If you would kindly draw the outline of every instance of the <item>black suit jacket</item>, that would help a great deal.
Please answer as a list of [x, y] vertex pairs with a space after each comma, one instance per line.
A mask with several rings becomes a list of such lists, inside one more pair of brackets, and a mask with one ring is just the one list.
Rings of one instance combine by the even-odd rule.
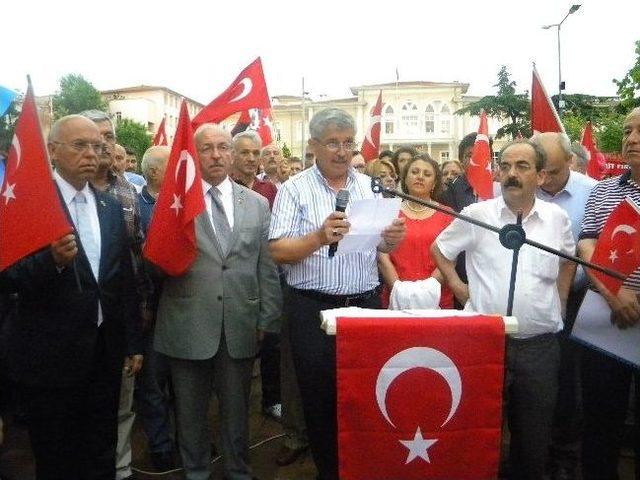
[[445, 189], [440, 199], [442, 203], [452, 208], [459, 213], [461, 210], [470, 205], [477, 202], [477, 197], [474, 192], [465, 175], [461, 175], [450, 185]]
[[[102, 357], [114, 375], [120, 376], [125, 354], [135, 353], [135, 325], [139, 324], [136, 290], [121, 204], [112, 197], [94, 190], [101, 233], [101, 252], [98, 282], [94, 277], [78, 236], [79, 251], [73, 263], [60, 271], [56, 268], [49, 246], [13, 265], [0, 275], [0, 290], [18, 293], [17, 312], [8, 319], [7, 332], [7, 362], [10, 376], [19, 383], [35, 387], [59, 387], [72, 386], [85, 380], [98, 357]], [[103, 324], [97, 327], [98, 300], [102, 306]], [[99, 338], [98, 327], [102, 330], [103, 342]]]

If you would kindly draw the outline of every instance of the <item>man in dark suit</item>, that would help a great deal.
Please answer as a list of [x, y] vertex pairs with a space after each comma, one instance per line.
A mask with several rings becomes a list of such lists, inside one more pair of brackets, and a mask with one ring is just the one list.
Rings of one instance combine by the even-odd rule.
[[116, 200], [93, 189], [87, 181], [95, 175], [98, 154], [102, 148], [99, 130], [91, 120], [73, 114], [58, 120], [52, 127], [48, 142], [50, 156], [56, 168], [54, 175], [63, 204], [75, 231], [7, 269], [0, 278], [0, 291], [18, 293], [17, 314], [11, 317], [8, 327], [8, 371], [21, 388], [26, 404], [28, 426], [38, 480], [113, 480], [115, 473], [115, 453], [119, 388], [125, 354], [140, 353], [127, 345], [137, 312], [130, 257], [121, 205]]
[[210, 476], [210, 439], [206, 419], [213, 383], [219, 400], [221, 443], [224, 466], [224, 478], [230, 480], [250, 480], [248, 411], [253, 360], [265, 332], [278, 332], [281, 309], [281, 296], [277, 270], [269, 254], [267, 240], [270, 218], [267, 200], [258, 194], [230, 180], [228, 173], [233, 163], [230, 134], [215, 124], [204, 124], [195, 132], [195, 142], [200, 161], [206, 209], [196, 220], [197, 259], [183, 276], [165, 278], [158, 308], [154, 345], [157, 351], [168, 356], [175, 393], [180, 450], [187, 480], [208, 480]]

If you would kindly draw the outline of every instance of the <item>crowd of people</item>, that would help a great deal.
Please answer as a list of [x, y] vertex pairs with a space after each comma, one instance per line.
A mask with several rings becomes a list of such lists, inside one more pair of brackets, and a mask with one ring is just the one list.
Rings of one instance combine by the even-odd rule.
[[[584, 175], [588, 153], [561, 133], [544, 133], [506, 144], [493, 164], [495, 198], [480, 202], [465, 174], [471, 158], [476, 134], [468, 134], [459, 144], [458, 159], [441, 163], [407, 145], [381, 154], [368, 163], [357, 150], [355, 120], [343, 110], [331, 108], [316, 112], [309, 124], [310, 137], [304, 158], [284, 158], [277, 144], [263, 145], [259, 135], [249, 129], [234, 136], [216, 124], [202, 124], [194, 133], [206, 209], [195, 221], [197, 257], [185, 275], [169, 276], [143, 258], [143, 246], [170, 157], [170, 147], [152, 146], [142, 157], [139, 175], [136, 155], [117, 144], [112, 120], [102, 111], [88, 111], [56, 120], [46, 142], [59, 195], [75, 231], [0, 273], [1, 364], [3, 405], [17, 401], [24, 412], [39, 480], [118, 480], [133, 478], [131, 436], [136, 412], [145, 431], [151, 461], [159, 472], [175, 468], [173, 451], [177, 448], [187, 480], [210, 479], [212, 448], [221, 450], [225, 479], [254, 479], [249, 462], [249, 400], [254, 362], [260, 358], [263, 413], [281, 422], [286, 438], [274, 461], [284, 467], [310, 450], [321, 480], [338, 480], [335, 338], [321, 331], [319, 311], [342, 306], [388, 308], [390, 295], [403, 283], [435, 278], [442, 292], [434, 307], [506, 314], [511, 255], [499, 246], [496, 234], [415, 201], [403, 200], [398, 218], [382, 231], [378, 247], [332, 256], [329, 248], [350, 232], [348, 211], [336, 211], [336, 193], [348, 189], [350, 202], [374, 197], [370, 176], [379, 177], [383, 186], [499, 227], [521, 220], [528, 238], [589, 261], [608, 215], [627, 196], [640, 205], [640, 109], [633, 110], [624, 120], [622, 156], [630, 167], [626, 174], [597, 182]], [[599, 313], [621, 329], [640, 322], [640, 269], [631, 274], [618, 293], [613, 295], [600, 281], [574, 263], [526, 245], [521, 250], [513, 312], [518, 320], [518, 333], [506, 337], [504, 414], [510, 433], [509, 452], [500, 468], [503, 479], [568, 479], [615, 479], [632, 383], [635, 377], [635, 422], [638, 427], [638, 370], [600, 351], [575, 344], [568, 336], [588, 289], [603, 297], [607, 306]], [[206, 414], [213, 394], [218, 397], [220, 444], [213, 446]], [[637, 463], [640, 449], [637, 430], [632, 439]], [[174, 414], [177, 438], [170, 431]]]

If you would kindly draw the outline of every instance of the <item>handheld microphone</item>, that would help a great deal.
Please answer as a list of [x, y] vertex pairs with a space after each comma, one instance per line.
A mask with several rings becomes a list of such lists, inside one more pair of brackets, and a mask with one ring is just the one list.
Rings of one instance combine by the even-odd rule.
[[[349, 198], [349, 191], [345, 189], [341, 189], [337, 194], [336, 199], [336, 204], [335, 211], [340, 212], [344, 212], [348, 204]], [[333, 258], [337, 250], [338, 242], [330, 244], [328, 255], [331, 258]]]

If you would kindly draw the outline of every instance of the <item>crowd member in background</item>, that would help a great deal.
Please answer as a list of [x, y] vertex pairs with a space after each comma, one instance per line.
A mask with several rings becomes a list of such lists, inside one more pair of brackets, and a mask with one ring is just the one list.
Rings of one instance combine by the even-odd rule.
[[[98, 110], [88, 110], [80, 114], [93, 121], [98, 128], [104, 143], [103, 150], [99, 156], [96, 174], [90, 182], [97, 189], [113, 196], [120, 202], [125, 222], [139, 301], [139, 310], [142, 323], [136, 326], [138, 335], [150, 321], [153, 315], [149, 303], [152, 286], [151, 280], [143, 264], [142, 249], [144, 238], [140, 221], [139, 203], [136, 189], [121, 176], [114, 173], [113, 162], [116, 140], [114, 128], [110, 118], [106, 113]], [[122, 375], [120, 403], [118, 414], [118, 444], [116, 462], [116, 480], [122, 480], [132, 477], [131, 462], [131, 436], [135, 415], [133, 411], [133, 400], [135, 376], [142, 367], [143, 355], [136, 355], [126, 359]], [[142, 351], [143, 346], [139, 344], [139, 350]], [[138, 342], [143, 340], [139, 335]]]
[[119, 144], [115, 144], [113, 148], [113, 168], [115, 172], [119, 175], [123, 175], [127, 167], [126, 151], [124, 147]]
[[135, 151], [127, 147], [125, 147], [127, 164], [126, 171], [134, 173], [138, 173], [138, 163]]
[[196, 238], [198, 253], [194, 263], [183, 276], [165, 276], [159, 302], [154, 342], [155, 349], [168, 357], [174, 389], [180, 451], [187, 480], [207, 480], [211, 477], [210, 434], [206, 420], [211, 396], [214, 390], [218, 398], [224, 478], [238, 480], [252, 480], [249, 462], [249, 410], [252, 366], [265, 332], [278, 332], [281, 309], [281, 297], [277, 271], [268, 251], [267, 236], [270, 218], [268, 203], [264, 197], [230, 180], [229, 175], [233, 161], [233, 145], [229, 133], [220, 126], [208, 123], [200, 126], [193, 135], [200, 162], [205, 209], [195, 220]]
[[405, 235], [404, 220], [398, 219], [382, 233], [382, 240], [378, 247], [333, 257], [328, 257], [329, 245], [338, 241], [350, 230], [345, 212], [335, 212], [337, 191], [347, 189], [351, 200], [374, 198], [369, 177], [350, 168], [352, 152], [355, 147], [355, 120], [341, 109], [327, 108], [315, 114], [309, 123], [310, 135], [309, 144], [317, 156], [316, 165], [298, 175], [283, 185], [277, 196], [270, 228], [270, 250], [276, 263], [287, 265], [285, 272], [288, 289], [288, 296], [285, 311], [291, 330], [291, 345], [313, 457], [321, 480], [338, 480], [335, 336], [326, 335], [320, 328], [319, 312], [325, 309], [348, 305], [373, 308], [380, 307], [377, 251], [388, 252], [394, 249]]
[[[557, 334], [562, 328], [562, 315], [575, 268], [575, 264], [525, 244], [520, 250], [517, 285], [515, 290], [513, 313], [518, 319], [518, 333], [507, 337], [505, 363], [505, 412], [511, 436], [509, 454], [507, 478], [539, 480], [545, 477], [556, 400], [560, 356]], [[542, 243], [569, 255], [575, 250], [569, 217], [559, 206], [536, 199], [536, 189], [544, 182], [545, 152], [529, 141], [515, 141], [504, 147], [500, 157], [502, 196], [470, 205], [461, 212], [476, 219], [498, 227], [514, 223], [519, 213], [523, 215], [522, 226], [528, 238]], [[438, 267], [465, 310], [506, 314], [509, 282], [512, 263], [510, 252], [499, 244], [498, 234], [456, 218], [437, 238], [431, 249]], [[461, 281], [455, 269], [455, 259], [461, 251], [466, 251], [468, 285]]]
[[79, 115], [70, 115], [57, 120], [51, 128], [47, 145], [50, 157], [55, 168], [54, 177], [66, 213], [75, 230], [43, 249], [23, 259], [0, 274], [0, 293], [18, 293], [18, 304], [15, 315], [9, 316], [7, 350], [9, 373], [21, 388], [21, 398], [26, 405], [29, 436], [35, 459], [37, 479], [113, 479], [116, 474], [115, 464], [118, 420], [118, 401], [125, 357], [129, 354], [129, 366], [140, 351], [134, 339], [133, 331], [139, 316], [129, 240], [120, 204], [111, 196], [91, 187], [89, 182], [94, 176], [103, 147], [99, 130], [93, 122]]
[[399, 178], [402, 178], [402, 172], [405, 165], [416, 156], [416, 152], [414, 148], [407, 146], [402, 146], [395, 150], [392, 158], [392, 162]]
[[266, 198], [269, 203], [270, 210], [277, 194], [277, 189], [271, 181], [267, 180], [261, 180], [257, 174], [260, 161], [261, 138], [254, 130], [246, 130], [237, 134], [233, 139], [233, 165], [231, 171], [231, 177], [238, 183], [252, 190]]
[[277, 172], [277, 179], [279, 184], [282, 185], [289, 177], [291, 173], [291, 168], [289, 163], [289, 159], [283, 157], [278, 165]]
[[457, 160], [450, 160], [443, 162], [441, 166], [444, 188], [448, 188], [459, 176], [463, 174], [463, 168], [461, 163]]
[[263, 173], [259, 175], [260, 180], [266, 180], [271, 181], [278, 189], [280, 185], [277, 178], [277, 172], [278, 166], [282, 159], [282, 155], [281, 150], [275, 142], [271, 144], [263, 147], [261, 153], [261, 164], [263, 169]]
[[393, 151], [389, 150], [384, 150], [379, 153], [378, 159], [383, 160], [385, 160], [393, 163], [393, 155], [394, 157]]
[[[635, 382], [634, 403], [631, 408], [635, 413], [636, 429], [640, 423], [640, 370], [596, 349], [585, 347], [581, 359], [584, 412], [584, 422], [582, 452], [582, 477], [587, 480], [618, 479], [618, 463], [625, 422], [628, 410], [631, 385]], [[631, 167], [625, 174], [600, 181], [593, 189], [586, 205], [578, 249], [582, 258], [590, 261], [597, 241], [611, 212], [627, 197], [640, 205], [640, 108], [635, 108], [626, 117], [623, 125], [622, 158]], [[591, 283], [591, 289], [595, 289], [603, 302], [598, 314], [607, 319], [618, 328], [623, 329], [640, 323], [640, 269], [636, 269], [627, 279], [616, 295], [612, 294], [593, 274], [591, 270], [587, 270]], [[640, 474], [640, 436], [637, 430], [631, 440], [635, 456], [636, 479]]]
[[[388, 297], [396, 280], [407, 281], [423, 280], [435, 275], [442, 284], [442, 278], [432, 257], [430, 247], [442, 230], [451, 223], [453, 217], [407, 200], [403, 200], [399, 218], [404, 218], [406, 223], [406, 235], [395, 251], [388, 254], [379, 253], [378, 264], [386, 287], [382, 304], [388, 304]], [[408, 194], [424, 200], [437, 202], [442, 190], [442, 175], [438, 164], [427, 154], [420, 154], [406, 165], [401, 178], [402, 190]], [[453, 308], [453, 293], [443, 285], [439, 307], [448, 309]]]
[[294, 176], [301, 172], [304, 168], [303, 163], [299, 157], [289, 157], [289, 163], [291, 170], [290, 176]]
[[138, 167], [137, 158], [135, 152], [129, 148], [125, 147], [126, 155], [126, 170], [124, 173], [124, 177], [132, 184], [133, 184], [137, 191], [139, 193], [144, 185], [146, 185], [146, 181], [143, 175], [138, 174]]
[[571, 145], [572, 156], [571, 169], [580, 173], [586, 174], [587, 165], [590, 159], [590, 153], [583, 145], [578, 142], [572, 142]]
[[395, 190], [397, 186], [397, 177], [395, 169], [392, 162], [387, 160], [379, 159], [368, 163], [366, 169], [366, 174], [372, 177], [376, 177], [380, 178], [383, 187], [390, 189]]
[[[155, 327], [155, 317], [144, 336], [144, 363], [138, 379], [137, 403], [139, 416], [148, 441], [148, 448], [151, 461], [158, 472], [169, 471], [175, 467], [173, 456], [173, 443], [171, 435], [169, 390], [170, 372], [166, 357], [157, 353], [153, 347], [153, 338]], [[147, 183], [139, 193], [140, 216], [143, 233], [147, 233], [165, 173], [171, 148], [167, 146], [152, 146], [144, 154], [142, 160], [142, 171]], [[161, 286], [161, 277], [152, 274], [153, 288], [149, 302], [154, 315], [157, 310]]]
[[304, 168], [305, 170], [312, 167], [315, 163], [315, 153], [308, 148], [310, 147], [307, 147], [307, 148], [304, 155]]
[[351, 167], [353, 168], [360, 173], [367, 173], [365, 172], [366, 166], [366, 162], [364, 158], [360, 152], [356, 150], [353, 154], [351, 161]]

